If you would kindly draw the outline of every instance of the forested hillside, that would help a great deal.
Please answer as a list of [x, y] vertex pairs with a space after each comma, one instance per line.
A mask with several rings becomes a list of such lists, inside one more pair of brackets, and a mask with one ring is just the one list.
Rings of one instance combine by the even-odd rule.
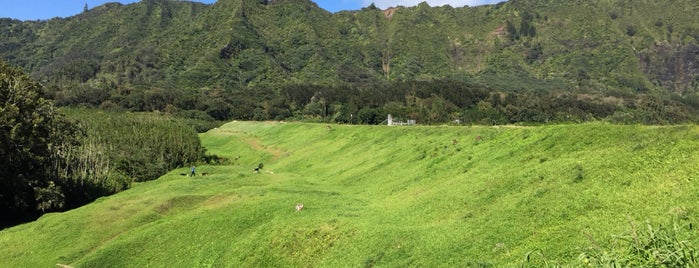
[[96, 7], [74, 17], [37, 21], [0, 20], [0, 57], [12, 64], [21, 66], [50, 89], [48, 94], [59, 105], [87, 105], [136, 111], [161, 111], [184, 114], [190, 117], [224, 119], [286, 119], [290, 118], [353, 123], [378, 123], [389, 113], [423, 123], [461, 122], [472, 123], [563, 122], [605, 119], [613, 122], [670, 123], [696, 121], [699, 104], [699, 18], [694, 15], [699, 3], [690, 0], [668, 1], [587, 0], [567, 1], [541, 0], [514, 0], [495, 5], [455, 8], [449, 6], [431, 7], [424, 2], [414, 7], [399, 7], [383, 10], [370, 6], [361, 10], [329, 13], [308, 0], [220, 0], [212, 5], [183, 1], [144, 0], [128, 5], [112, 3]]

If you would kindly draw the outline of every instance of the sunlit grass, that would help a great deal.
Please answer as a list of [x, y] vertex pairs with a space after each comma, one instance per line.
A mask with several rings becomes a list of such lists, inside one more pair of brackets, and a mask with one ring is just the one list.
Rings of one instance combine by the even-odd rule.
[[[383, 266], [497, 266], [544, 263], [581, 265], [581, 254], [617, 245], [613, 236], [628, 233], [630, 222], [667, 222], [669, 218], [685, 225], [695, 220], [699, 156], [693, 152], [699, 145], [699, 128], [695, 126], [623, 126], [598, 123], [533, 127], [392, 127], [260, 122], [233, 122], [201, 135], [202, 143], [211, 154], [227, 157], [231, 162], [224, 166], [199, 165], [197, 171], [208, 176], [186, 177], [187, 168], [175, 170], [156, 181], [141, 183], [132, 189], [69, 212], [47, 215], [36, 222], [0, 231], [0, 266], [50, 266], [60, 263], [83, 267], [126, 266], [188, 267], [211, 266], [247, 267], [320, 266], [330, 267]], [[265, 165], [258, 174], [252, 171], [261, 162]], [[294, 205], [304, 203], [304, 209], [296, 213]]]

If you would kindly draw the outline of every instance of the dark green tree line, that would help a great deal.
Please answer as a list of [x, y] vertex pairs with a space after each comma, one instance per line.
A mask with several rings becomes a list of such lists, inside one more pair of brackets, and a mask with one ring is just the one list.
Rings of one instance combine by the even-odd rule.
[[67, 116], [58, 111], [43, 95], [41, 85], [33, 81], [20, 70], [0, 61], [0, 226], [5, 226], [33, 219], [46, 212], [75, 208], [103, 196], [115, 193], [128, 188], [133, 181], [152, 180], [175, 168], [189, 165], [203, 159], [204, 151], [199, 141], [193, 122], [198, 122], [196, 114], [183, 116], [186, 120], [154, 113], [97, 112], [93, 109], [69, 109]]
[[78, 129], [56, 110], [50, 102], [42, 97], [42, 90], [40, 85], [32, 80], [20, 70], [0, 61], [0, 216], [4, 222], [31, 218], [38, 212], [50, 211], [63, 208], [65, 204], [65, 196], [61, 188], [62, 182], [66, 179], [65, 174], [59, 174], [54, 168], [65, 164], [66, 160], [65, 154], [67, 149], [77, 144]]

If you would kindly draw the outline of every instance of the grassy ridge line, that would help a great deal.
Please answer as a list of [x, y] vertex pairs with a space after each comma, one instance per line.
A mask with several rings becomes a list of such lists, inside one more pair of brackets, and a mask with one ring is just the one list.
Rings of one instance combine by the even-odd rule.
[[[43, 267], [63, 263], [80, 267], [103, 266], [173, 266], [184, 267], [216, 265], [257, 267], [262, 266], [443, 266], [489, 264], [500, 266], [519, 263], [529, 251], [539, 249], [551, 260], [569, 263], [591, 246], [588, 235], [603, 246], [610, 244], [610, 236], [627, 232], [630, 220], [662, 222], [671, 217], [687, 223], [695, 220], [697, 185], [693, 180], [699, 176], [698, 156], [694, 152], [699, 144], [699, 128], [695, 126], [652, 127], [599, 124], [544, 126], [536, 128], [332, 126], [318, 124], [234, 122], [200, 136], [209, 153], [240, 159], [232, 166], [200, 166], [199, 170], [212, 175], [194, 179], [178, 176], [187, 170], [176, 170], [156, 181], [143, 183], [129, 190], [66, 213], [47, 215], [36, 222], [0, 231], [0, 266]], [[250, 172], [260, 161], [266, 165], [261, 175]], [[307, 206], [301, 213], [293, 212], [293, 205], [300, 202]]]

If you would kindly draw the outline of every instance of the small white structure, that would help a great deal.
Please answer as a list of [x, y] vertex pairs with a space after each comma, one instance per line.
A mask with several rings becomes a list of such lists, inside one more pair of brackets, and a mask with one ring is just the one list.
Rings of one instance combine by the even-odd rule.
[[407, 122], [394, 121], [392, 115], [390, 114], [389, 113], [386, 121], [388, 126], [394, 126], [399, 125], [397, 126], [410, 125], [414, 125], [416, 124], [416, 120], [407, 120]]

